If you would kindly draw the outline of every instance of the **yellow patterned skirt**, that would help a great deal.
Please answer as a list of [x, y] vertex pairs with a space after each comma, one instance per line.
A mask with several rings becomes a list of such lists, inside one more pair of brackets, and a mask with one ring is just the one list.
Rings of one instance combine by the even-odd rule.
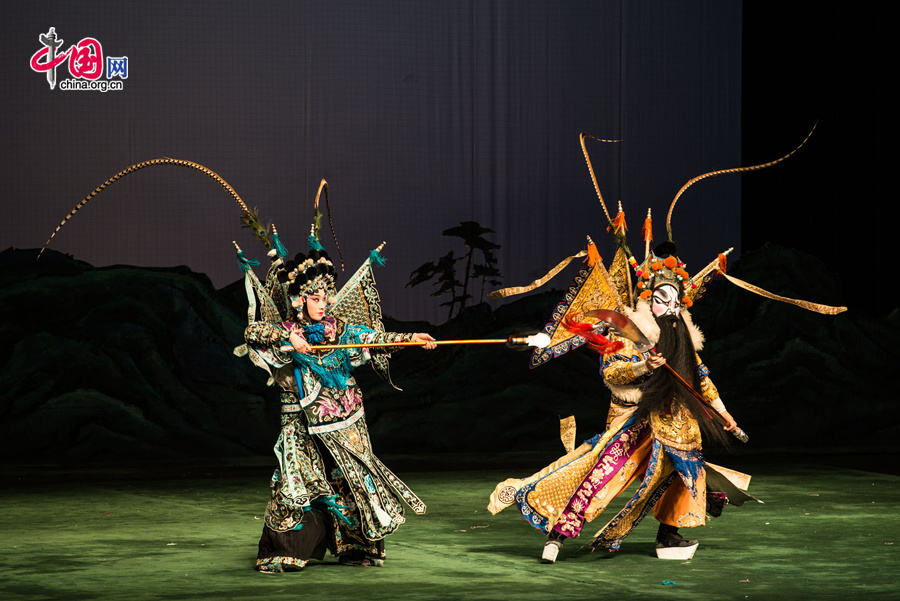
[[701, 526], [705, 519], [705, 475], [700, 451], [680, 451], [664, 445], [654, 438], [648, 420], [636, 420], [630, 417], [620, 420], [604, 433], [596, 436], [542, 470], [525, 479], [509, 479], [497, 485], [488, 508], [493, 514], [515, 503], [523, 517], [533, 526], [549, 534], [552, 530], [569, 538], [578, 536], [586, 522], [592, 521], [623, 491], [637, 479], [642, 480], [638, 490], [621, 511], [596, 535], [594, 545], [615, 550], [651, 508], [660, 522], [679, 527]]

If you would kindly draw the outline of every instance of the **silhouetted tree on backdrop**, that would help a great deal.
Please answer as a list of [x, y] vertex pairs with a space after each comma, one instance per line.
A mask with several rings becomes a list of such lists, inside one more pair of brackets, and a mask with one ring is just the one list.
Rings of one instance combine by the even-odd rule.
[[[454, 308], [458, 307], [457, 314], [465, 308], [467, 302], [472, 296], [469, 292], [470, 280], [480, 278], [481, 284], [479, 302], [483, 302], [484, 292], [486, 283], [499, 285], [501, 281], [494, 279], [501, 275], [497, 267], [497, 259], [493, 252], [499, 245], [484, 238], [483, 234], [496, 232], [473, 221], [463, 221], [460, 225], [443, 231], [441, 235], [461, 238], [468, 250], [464, 256], [455, 257], [452, 250], [438, 260], [425, 263], [412, 272], [405, 287], [412, 287], [436, 277], [434, 285], [439, 287], [431, 296], [450, 295], [450, 299], [440, 305], [449, 307], [448, 320], [453, 316]], [[456, 277], [456, 261], [465, 260], [465, 270], [462, 283]], [[480, 253], [481, 262], [477, 262], [476, 249]]]

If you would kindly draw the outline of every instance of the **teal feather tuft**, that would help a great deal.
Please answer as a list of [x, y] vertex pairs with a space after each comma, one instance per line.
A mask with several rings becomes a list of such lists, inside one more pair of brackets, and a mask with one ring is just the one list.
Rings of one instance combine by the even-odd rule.
[[252, 267], [260, 264], [259, 261], [253, 259], [249, 259], [245, 257], [243, 251], [238, 251], [237, 256], [237, 260], [240, 268], [243, 273], [248, 273]]
[[370, 263], [375, 266], [382, 267], [386, 264], [386, 260], [382, 254], [378, 250], [372, 249], [369, 255]]
[[283, 258], [287, 256], [288, 252], [286, 248], [280, 240], [278, 233], [272, 233], [272, 239], [273, 245], [278, 255]]
[[309, 235], [308, 238], [308, 245], [309, 251], [316, 250], [324, 250], [324, 248], [321, 244], [318, 239], [315, 235]]
[[344, 523], [348, 526], [353, 527], [353, 522], [340, 510], [350, 508], [347, 506], [341, 505], [336, 502], [337, 495], [324, 496], [324, 494], [313, 501], [312, 506], [314, 508], [324, 512], [329, 512], [337, 519]]

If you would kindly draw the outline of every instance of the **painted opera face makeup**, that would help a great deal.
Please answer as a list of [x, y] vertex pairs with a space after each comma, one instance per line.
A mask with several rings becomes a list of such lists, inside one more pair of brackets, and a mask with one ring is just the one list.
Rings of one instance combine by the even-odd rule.
[[322, 320], [325, 314], [325, 310], [328, 300], [327, 293], [323, 290], [320, 289], [306, 296], [306, 312], [311, 320], [317, 322]]
[[651, 300], [651, 310], [654, 316], [659, 317], [665, 315], [680, 315], [680, 305], [677, 288], [670, 284], [664, 284], [657, 287], [653, 292]]

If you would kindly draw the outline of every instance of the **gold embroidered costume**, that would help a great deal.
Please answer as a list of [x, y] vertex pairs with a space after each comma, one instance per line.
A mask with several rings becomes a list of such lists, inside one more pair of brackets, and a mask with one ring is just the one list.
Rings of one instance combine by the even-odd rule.
[[[590, 236], [586, 250], [569, 257], [530, 285], [497, 290], [492, 296], [503, 297], [530, 291], [545, 283], [574, 258], [586, 255], [588, 266], [579, 272], [544, 329], [552, 344], [532, 355], [532, 368], [585, 344], [602, 354], [601, 372], [612, 397], [605, 430], [585, 442], [545, 468], [526, 478], [511, 478], [497, 484], [487, 507], [493, 514], [515, 503], [525, 520], [549, 535], [541, 559], [554, 563], [563, 540], [578, 535], [584, 524], [604, 511], [613, 499], [638, 478], [641, 482], [632, 498], [595, 536], [593, 546], [615, 550], [651, 508], [660, 523], [656, 549], [661, 558], [671, 549], [686, 548], [692, 554], [697, 544], [678, 535], [677, 528], [704, 525], [707, 511], [717, 516], [726, 500], [739, 505], [751, 497], [733, 482], [745, 489], [750, 477], [704, 462], [701, 429], [714, 436], [722, 436], [722, 425], [744, 442], [747, 438], [728, 413], [697, 352], [702, 349], [703, 337], [691, 320], [688, 308], [702, 296], [711, 277], [725, 273], [727, 250], [691, 277], [672, 243], [671, 215], [677, 201], [693, 183], [719, 175], [757, 170], [777, 164], [798, 151], [810, 136], [789, 154], [768, 163], [706, 173], [688, 180], [672, 200], [666, 220], [668, 241], [650, 251], [653, 227], [649, 210], [642, 230], [645, 259], [640, 265], [627, 245], [625, 215], [620, 201], [616, 217], [610, 216], [600, 191], [582, 133], [580, 142], [597, 195], [618, 248], [607, 271]], [[752, 292], [828, 315], [846, 310], [782, 297], [726, 275], [728, 281]]]

